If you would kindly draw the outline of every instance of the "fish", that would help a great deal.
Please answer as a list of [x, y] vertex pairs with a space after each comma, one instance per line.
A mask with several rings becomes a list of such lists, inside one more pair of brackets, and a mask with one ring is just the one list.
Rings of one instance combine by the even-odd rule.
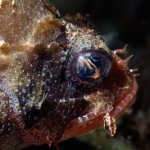
[[79, 12], [75, 17], [68, 15], [62, 16], [53, 4], [48, 0], [0, 0], [0, 150], [19, 150], [32, 145], [48, 144], [50, 146], [79, 135], [85, 134], [93, 130], [103, 126], [110, 136], [114, 136], [117, 128], [115, 122], [116, 118], [123, 114], [135, 101], [138, 86], [135, 77], [138, 75], [134, 73], [137, 69], [129, 69], [127, 64], [131, 56], [123, 60], [117, 54], [125, 53], [126, 47], [112, 51], [108, 48], [104, 38], [98, 33], [93, 24], [89, 22], [87, 16], [83, 17]]

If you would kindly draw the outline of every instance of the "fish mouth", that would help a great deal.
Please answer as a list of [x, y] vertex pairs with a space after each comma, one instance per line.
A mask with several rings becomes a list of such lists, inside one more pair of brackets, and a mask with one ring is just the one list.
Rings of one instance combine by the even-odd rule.
[[[105, 113], [99, 113], [98, 111], [96, 112], [90, 112], [85, 115], [84, 115], [80, 117], [76, 118], [69, 123], [66, 128], [66, 131], [60, 141], [57, 142], [63, 141], [72, 137], [73, 137], [85, 134], [91, 131], [100, 127], [104, 126], [104, 119]], [[138, 89], [138, 86], [135, 78], [133, 76], [132, 85], [132, 86], [128, 91], [126, 95], [115, 103], [113, 104], [113, 108], [109, 113], [109, 114], [112, 118], [116, 118], [118, 117], [126, 111], [135, 101], [136, 97], [136, 93]]]
[[114, 118], [116, 118], [120, 116], [122, 114], [135, 102], [137, 90], [138, 90], [138, 86], [136, 81], [134, 77], [133, 81], [133, 85], [132, 88], [129, 92], [129, 93], [124, 96], [119, 102], [115, 104], [114, 109], [110, 112], [110, 116]]

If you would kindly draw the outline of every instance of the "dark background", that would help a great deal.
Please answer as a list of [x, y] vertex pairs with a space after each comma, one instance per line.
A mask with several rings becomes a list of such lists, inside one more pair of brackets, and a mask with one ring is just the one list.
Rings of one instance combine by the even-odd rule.
[[[74, 15], [79, 12], [84, 16], [89, 13], [90, 17], [90, 20], [97, 28], [102, 35], [106, 38], [106, 42], [111, 50], [122, 48], [128, 43], [127, 51], [125, 55], [121, 57], [124, 58], [132, 54], [135, 56], [130, 60], [129, 65], [130, 68], [137, 68], [140, 74], [137, 78], [139, 88], [136, 101], [130, 110], [118, 119], [118, 125], [117, 134], [112, 138], [108, 137], [102, 128], [84, 136], [74, 139], [69, 140], [59, 144], [62, 150], [80, 150], [84, 149], [89, 150], [150, 150], [150, 1], [148, 0], [52, 0], [53, 4], [57, 7], [61, 14], [64, 15], [67, 13]], [[43, 149], [47, 150], [49, 148], [45, 146], [31, 147], [25, 150], [37, 149], [38, 150]], [[50, 150], [56, 149], [52, 147]]]

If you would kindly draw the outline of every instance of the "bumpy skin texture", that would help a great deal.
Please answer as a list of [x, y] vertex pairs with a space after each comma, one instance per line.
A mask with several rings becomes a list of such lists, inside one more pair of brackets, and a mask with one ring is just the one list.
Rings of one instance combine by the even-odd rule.
[[[37, 145], [46, 143], [50, 145], [78, 135], [84, 134], [94, 129], [104, 125], [103, 117], [106, 115], [112, 118], [118, 117], [123, 112], [133, 103], [137, 89], [136, 81], [124, 62], [113, 52], [108, 49], [102, 37], [95, 32], [90, 23], [86, 22], [82, 16], [78, 15], [72, 19], [69, 15], [60, 19], [58, 13], [50, 3], [45, 5], [43, 1], [39, 0], [1, 0], [0, 3], [0, 149], [4, 150], [15, 149], [19, 149], [31, 145]], [[107, 74], [102, 78], [98, 79], [92, 83], [83, 82], [74, 76], [71, 67], [77, 67], [72, 65], [73, 61], [81, 51], [92, 50], [98, 51], [103, 50], [110, 59], [111, 64]]]

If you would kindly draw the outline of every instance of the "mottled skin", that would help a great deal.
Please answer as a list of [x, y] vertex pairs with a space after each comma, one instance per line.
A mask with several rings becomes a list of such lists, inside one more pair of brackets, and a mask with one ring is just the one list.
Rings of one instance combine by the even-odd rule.
[[[127, 67], [124, 61], [119, 58], [116, 54], [108, 49], [102, 37], [95, 32], [90, 23], [86, 22], [82, 16], [78, 15], [73, 18], [67, 16], [64, 18], [60, 18], [58, 11], [44, 0], [44, 2], [40, 0], [1, 0], [0, 3], [0, 85], [0, 150], [21, 149], [30, 145], [37, 145], [46, 143], [50, 145], [78, 135], [84, 134], [94, 129], [104, 125], [106, 129], [112, 137], [115, 132], [115, 122], [112, 121], [121, 114], [133, 103], [137, 89], [136, 82], [133, 75]], [[107, 75], [92, 83], [87, 83], [80, 81], [73, 76], [70, 69], [73, 60], [81, 51], [90, 50], [100, 50], [103, 49], [110, 58], [111, 62], [111, 66]]]

